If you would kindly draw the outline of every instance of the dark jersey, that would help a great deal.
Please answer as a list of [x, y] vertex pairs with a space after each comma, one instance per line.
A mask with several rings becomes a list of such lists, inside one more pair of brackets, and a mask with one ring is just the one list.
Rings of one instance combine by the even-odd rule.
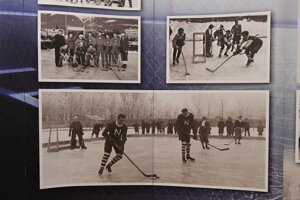
[[234, 126], [234, 128], [244, 128], [244, 122], [242, 121], [236, 120]]
[[224, 130], [225, 126], [225, 122], [221, 121], [219, 121], [218, 124], [218, 128], [222, 130]]
[[71, 133], [75, 134], [82, 134], [83, 130], [82, 125], [79, 121], [75, 121], [73, 122], [72, 122], [70, 126], [69, 133], [73, 132]]
[[103, 132], [102, 134], [106, 139], [109, 136], [113, 139], [117, 141], [118, 142], [122, 142], [124, 145], [127, 139], [127, 133], [128, 127], [124, 124], [120, 127], [116, 125], [116, 122], [114, 122], [109, 124], [108, 125]]
[[94, 125], [93, 132], [98, 132], [99, 134], [100, 128], [100, 124], [95, 123], [97, 124]]
[[58, 34], [54, 36], [53, 40], [53, 44], [55, 48], [60, 48], [61, 46], [65, 45], [65, 40], [64, 36], [60, 35], [59, 36]]
[[183, 132], [191, 133], [190, 132], [193, 128], [194, 130], [194, 118], [193, 114], [189, 113], [190, 114], [186, 117], [182, 114], [180, 114], [177, 118], [176, 125], [177, 131], [182, 133]]
[[232, 29], [231, 30], [232, 34], [237, 35], [241, 35], [242, 31], [242, 28], [240, 24], [236, 25], [233, 25]]
[[174, 48], [177, 46], [181, 47], [185, 44], [184, 43], [186, 36], [184, 32], [181, 36], [178, 32], [174, 37], [172, 41], [173, 47]]

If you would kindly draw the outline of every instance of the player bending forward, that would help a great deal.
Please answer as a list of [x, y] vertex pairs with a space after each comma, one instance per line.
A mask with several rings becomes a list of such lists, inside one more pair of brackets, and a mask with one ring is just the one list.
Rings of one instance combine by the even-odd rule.
[[219, 57], [218, 55], [219, 59], [222, 55], [222, 53], [226, 45], [226, 49], [224, 55], [224, 56], [228, 57], [228, 54], [227, 54], [232, 44], [231, 43], [232, 35], [230, 31], [228, 29], [225, 34], [225, 36], [222, 31], [219, 36], [219, 40], [221, 48], [220, 47]]
[[103, 132], [102, 134], [105, 138], [104, 155], [102, 159], [101, 166], [98, 172], [101, 175], [108, 160], [112, 151], [112, 148], [114, 148], [116, 155], [106, 167], [106, 169], [110, 172], [112, 172], [111, 167], [120, 160], [122, 160], [125, 143], [127, 139], [127, 126], [124, 124], [126, 116], [123, 114], [119, 114], [116, 122], [110, 123]]
[[[239, 44], [237, 49], [234, 53], [234, 55], [240, 54], [242, 50], [245, 50], [245, 53], [248, 58], [248, 60], [246, 66], [249, 66], [253, 61], [254, 63], [254, 55], [259, 51], [263, 44], [263, 41], [259, 38], [255, 36], [250, 36], [248, 31], [245, 31], [241, 33], [243, 38], [240, 44]], [[241, 47], [244, 43], [246, 43], [242, 48], [241, 50]]]
[[[187, 109], [185, 108], [183, 109], [182, 110], [182, 114], [181, 114], [177, 117], [176, 126], [178, 133], [179, 137], [179, 141], [180, 139], [182, 143], [182, 149], [181, 147], [182, 153], [182, 160], [184, 164], [185, 162], [186, 164], [187, 160], [194, 161], [196, 160], [190, 156], [190, 150], [191, 146], [190, 139], [191, 136], [190, 135], [191, 130], [195, 130], [194, 127], [194, 117], [192, 113], [189, 113]], [[197, 140], [197, 133], [193, 131], [194, 137], [193, 135], [193, 139]], [[186, 157], [185, 155], [186, 153]]]

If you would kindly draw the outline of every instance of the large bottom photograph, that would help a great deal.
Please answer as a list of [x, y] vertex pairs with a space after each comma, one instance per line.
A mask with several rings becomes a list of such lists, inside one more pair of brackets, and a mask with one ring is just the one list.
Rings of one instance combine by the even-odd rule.
[[177, 91], [91, 90], [39, 90], [40, 150], [40, 189], [61, 187], [80, 186], [137, 185], [172, 186], [242, 190], [268, 192], [269, 104], [269, 91]]

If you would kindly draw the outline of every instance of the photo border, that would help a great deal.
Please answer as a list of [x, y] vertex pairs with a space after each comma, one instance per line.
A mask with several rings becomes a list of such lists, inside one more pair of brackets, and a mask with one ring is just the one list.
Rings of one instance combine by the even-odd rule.
[[[149, 90], [113, 90], [91, 89], [39, 89], [39, 147], [40, 160], [39, 164], [40, 170], [40, 189], [44, 189], [66, 187], [89, 186], [166, 186], [179, 187], [216, 189], [227, 190], [255, 191], [256, 192], [268, 192], [269, 170], [269, 140], [270, 132], [269, 126], [270, 118], [269, 120], [270, 104], [270, 90], [211, 90], [207, 91], [195, 90], [159, 90], [155, 91]], [[40, 135], [42, 132], [42, 92], [51, 92], [60, 93], [67, 92], [74, 93], [72, 92], [88, 93], [92, 92], [111, 93], [153, 93], [155, 99], [155, 93], [192, 93], [241, 93], [239, 94], [248, 93], [262, 94], [266, 95], [266, 126], [265, 130], [266, 134], [265, 139], [265, 186], [263, 189], [259, 188], [253, 188], [231, 187], [226, 186], [226, 187], [206, 185], [188, 184], [161, 183], [157, 183], [153, 180], [148, 183], [107, 183], [103, 184], [99, 183], [81, 184], [63, 185], [59, 185], [51, 187], [47, 187], [43, 186], [43, 178], [42, 174], [43, 170], [42, 155], [42, 138]], [[155, 170], [155, 168], [152, 169]]]
[[[37, 33], [38, 41], [38, 81], [41, 82], [58, 82], [79, 83], [117, 83], [140, 84], [141, 82], [141, 38], [141, 16], [124, 16], [112, 15], [94, 14], [86, 13], [66, 12], [56, 11], [38, 10], [38, 35]], [[54, 79], [42, 78], [42, 73], [41, 52], [41, 15], [44, 14], [56, 14], [65, 15], [86, 16], [95, 17], [112, 18], [120, 19], [122, 18], [139, 20], [138, 21], [138, 53], [137, 71], [138, 75], [137, 80], [104, 80], [82, 79]]]
[[121, 7], [99, 6], [95, 6], [97, 7], [90, 5], [76, 5], [78, 4], [68, 5], [60, 4], [56, 2], [52, 3], [48, 2], [45, 3], [44, 1], [40, 0], [38, 0], [38, 5], [45, 5], [60, 6], [67, 7], [84, 8], [88, 8], [104, 10], [111, 10], [128, 11], [141, 11], [142, 5], [142, 0], [139, 0], [139, 6], [131, 8]]
[[[167, 16], [166, 29], [167, 34], [166, 40], [167, 38], [166, 47], [166, 83], [169, 84], [193, 84], [220, 83], [224, 83], [228, 84], [233, 83], [239, 83], [244, 84], [249, 83], [270, 83], [270, 79], [271, 75], [270, 71], [271, 65], [271, 11], [264, 11], [263, 12], [259, 12], [237, 13], [224, 14], [212, 15], [185, 15], [171, 16]], [[262, 81], [245, 80], [233, 81], [214, 80], [210, 81], [210, 80], [205, 81], [197, 80], [170, 80], [170, 47], [169, 30], [170, 20], [175, 19], [197, 18], [207, 18], [228, 17], [234, 17], [249, 16], [253, 16], [256, 15], [266, 15], [268, 16], [268, 20], [267, 24], [268, 28], [267, 33], [267, 44], [268, 48], [267, 52], [268, 60], [267, 58], [268, 63], [266, 80]]]

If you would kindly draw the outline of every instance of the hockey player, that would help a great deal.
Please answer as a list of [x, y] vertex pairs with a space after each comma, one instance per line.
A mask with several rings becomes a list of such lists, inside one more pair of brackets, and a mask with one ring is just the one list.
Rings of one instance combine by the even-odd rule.
[[221, 34], [220, 35], [220, 46], [221, 46], [219, 54], [218, 58], [219, 56], [219, 59], [222, 55], [223, 49], [224, 51], [225, 46], [227, 47], [225, 51], [224, 56], [228, 57], [228, 54], [227, 54], [232, 44], [231, 43], [232, 35], [229, 30], [227, 30], [225, 35]]
[[212, 50], [212, 43], [214, 40], [213, 35], [213, 31], [214, 25], [210, 24], [208, 28], [205, 32], [205, 36], [204, 34], [205, 40], [204, 38], [203, 42], [206, 42], [205, 50], [206, 52], [206, 57], [213, 57]]
[[127, 67], [128, 59], [129, 43], [128, 36], [125, 34], [121, 34], [120, 47], [121, 58], [123, 65], [122, 63], [121, 70], [124, 71], [125, 71]]
[[106, 34], [106, 38], [104, 42], [105, 57], [105, 61], [106, 65], [105, 67], [106, 69], [104, 70], [111, 69], [111, 56], [112, 58], [111, 51], [111, 40], [109, 34]]
[[239, 44], [241, 39], [242, 28], [240, 24], [238, 22], [238, 18], [237, 20], [236, 18], [235, 23], [232, 28], [231, 31], [231, 32], [233, 35], [233, 42], [231, 51], [235, 50], [234, 49], [234, 45], [236, 44], [237, 48]]
[[244, 130], [244, 124], [242, 118], [242, 116], [239, 116], [237, 120], [235, 122], [234, 127], [235, 135], [234, 140], [235, 138], [235, 144], [241, 144], [240, 141], [242, 138], [242, 133]]
[[223, 25], [221, 24], [219, 28], [214, 32], [214, 39], [217, 39], [218, 41], [217, 45], [219, 46], [220, 44], [221, 34], [223, 36], [225, 34], [225, 30]]
[[[179, 141], [180, 139], [182, 143], [182, 149], [181, 147], [182, 155], [182, 160], [184, 164], [185, 162], [186, 164], [187, 160], [194, 161], [196, 160], [190, 156], [190, 150], [191, 146], [190, 139], [191, 136], [190, 135], [191, 130], [193, 130], [194, 122], [194, 118], [193, 114], [188, 112], [188, 109], [184, 108], [183, 110], [182, 108], [182, 114], [178, 115], [176, 123], [176, 127], [178, 132], [179, 137]], [[197, 140], [197, 133], [193, 132], [193, 135], [194, 133], [193, 139]]]
[[[255, 36], [250, 36], [248, 31], [245, 31], [241, 33], [243, 38], [241, 42], [238, 47], [238, 48], [234, 53], [234, 55], [240, 54], [242, 50], [245, 50], [245, 53], [248, 58], [246, 66], [249, 66], [253, 61], [254, 63], [254, 55], [259, 51], [263, 44], [263, 41], [259, 38]], [[244, 46], [242, 45], [245, 43], [246, 43]]]
[[97, 138], [98, 138], [100, 130], [100, 123], [95, 123], [93, 129], [91, 136], [91, 139], [95, 133], [96, 137]]
[[128, 129], [124, 122], [126, 117], [124, 114], [119, 114], [116, 121], [109, 124], [108, 125], [105, 129], [102, 134], [105, 138], [104, 152], [105, 152], [103, 157], [102, 159], [101, 166], [98, 172], [101, 175], [108, 160], [112, 151], [112, 148], [114, 148], [116, 155], [106, 167], [108, 171], [108, 172], [112, 172], [111, 167], [120, 160], [122, 159], [124, 150], [125, 143], [127, 139], [127, 131]]
[[104, 59], [105, 55], [104, 57], [104, 45], [105, 39], [103, 34], [101, 33], [99, 33], [98, 37], [96, 39], [96, 53], [95, 57], [98, 68], [100, 65], [100, 60], [101, 58], [102, 68], [103, 69], [104, 67], [104, 63], [105, 65]]
[[113, 35], [113, 38], [111, 40], [112, 51], [111, 54], [112, 52], [113, 63], [113, 67], [118, 67], [119, 52], [120, 46], [120, 39], [115, 32]]
[[179, 27], [178, 32], [174, 37], [172, 41], [173, 51], [173, 65], [175, 65], [175, 60], [178, 64], [179, 63], [179, 59], [182, 52], [182, 48], [185, 44], [185, 41], [184, 43], [186, 36], [184, 32], [184, 29]]
[[82, 135], [83, 137], [83, 129], [82, 125], [78, 119], [78, 117], [76, 116], [74, 116], [74, 121], [70, 124], [69, 133], [69, 137], [71, 137], [71, 150], [75, 149], [76, 147], [76, 135], [78, 136], [79, 140], [79, 144], [81, 149], [87, 149], [85, 145], [84, 146], [84, 141]]
[[68, 45], [66, 44], [60, 48], [60, 56], [59, 63], [59, 67], [62, 67], [63, 61], [67, 61], [69, 60], [68, 55]]
[[81, 71], [85, 70], [84, 69], [85, 62], [86, 48], [86, 41], [84, 39], [82, 34], [80, 34], [79, 37], [80, 38], [76, 40], [75, 45], [75, 52], [77, 65], [78, 63], [81, 67]]
[[208, 137], [210, 133], [210, 125], [206, 117], [203, 117], [202, 122], [200, 123], [199, 134], [200, 136], [200, 140], [202, 144], [202, 146], [204, 150], [207, 149], [211, 149], [208, 146], [209, 141], [208, 138]]
[[95, 60], [96, 51], [96, 47], [91, 44], [90, 44], [87, 49], [86, 56], [86, 67], [94, 67], [96, 63]]
[[223, 120], [223, 118], [220, 118], [220, 120], [217, 125], [219, 130], [218, 129], [219, 136], [223, 136], [224, 133], [225, 123]]
[[69, 59], [69, 64], [71, 65], [73, 62], [73, 60], [75, 52], [75, 44], [76, 38], [72, 35], [74, 34], [70, 33], [68, 39], [67, 38], [67, 42], [69, 49], [68, 53]]

